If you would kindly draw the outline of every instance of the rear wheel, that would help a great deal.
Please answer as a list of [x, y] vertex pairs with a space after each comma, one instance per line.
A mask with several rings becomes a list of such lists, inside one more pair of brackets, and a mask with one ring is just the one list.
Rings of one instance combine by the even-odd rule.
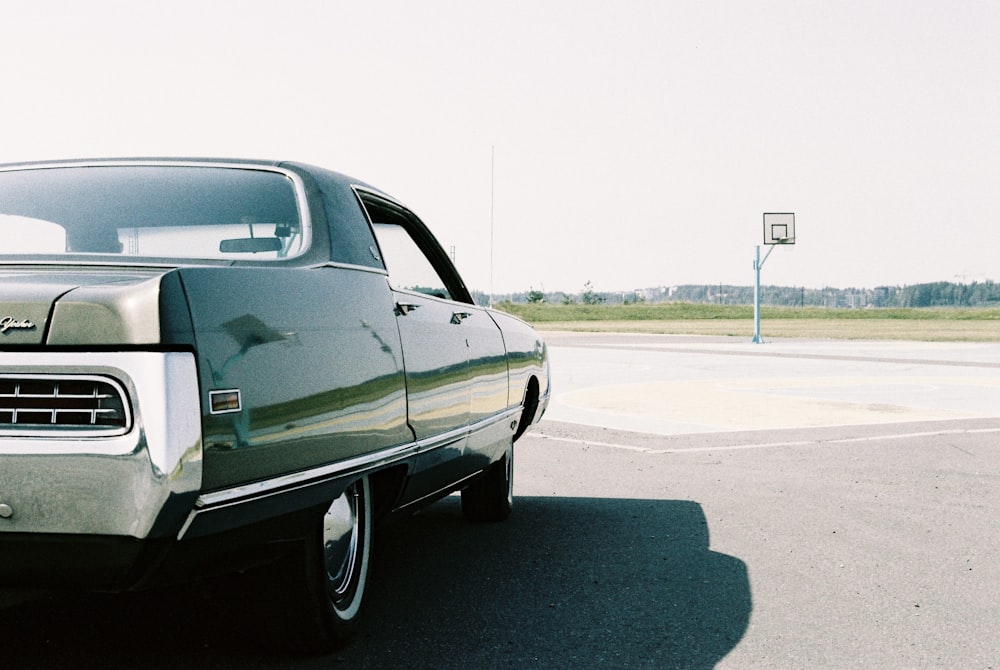
[[324, 516], [321, 536], [322, 542], [322, 569], [320, 591], [324, 585], [331, 612], [339, 622], [354, 622], [359, 613], [367, 580], [371, 534], [370, 522], [371, 502], [367, 477], [356, 482], [331, 504]]
[[498, 461], [490, 465], [483, 475], [461, 492], [461, 501], [463, 514], [467, 520], [477, 522], [496, 522], [505, 520], [511, 514], [513, 499], [513, 442], [508, 445], [505, 455]]
[[304, 651], [321, 652], [332, 650], [354, 633], [357, 627], [367, 581], [371, 543], [372, 503], [368, 476], [354, 482], [331, 504], [306, 541], [303, 550], [281, 565], [282, 574], [275, 584], [275, 594], [279, 601], [279, 610], [270, 613], [280, 625], [284, 640], [288, 645]]

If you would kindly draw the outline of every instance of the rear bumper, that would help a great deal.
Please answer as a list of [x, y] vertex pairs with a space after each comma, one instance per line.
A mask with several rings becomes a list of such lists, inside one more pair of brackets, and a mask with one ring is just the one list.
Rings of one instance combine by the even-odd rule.
[[134, 417], [130, 428], [122, 435], [88, 437], [85, 431], [53, 431], [49, 434], [18, 435], [15, 429], [0, 436], [0, 543], [9, 535], [30, 535], [120, 538], [126, 546], [133, 540], [176, 536], [199, 492], [202, 476], [201, 412], [194, 355], [181, 352], [7, 352], [0, 352], [0, 368], [4, 373], [30, 375], [98, 375], [112, 378], [124, 389]]

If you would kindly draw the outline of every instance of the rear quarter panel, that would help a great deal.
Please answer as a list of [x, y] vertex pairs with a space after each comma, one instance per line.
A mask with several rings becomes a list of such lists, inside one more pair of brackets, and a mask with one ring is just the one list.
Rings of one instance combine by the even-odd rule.
[[[406, 404], [401, 347], [390, 294], [382, 273], [330, 266], [314, 268], [188, 268], [180, 272], [189, 303], [198, 356], [204, 442], [204, 490], [210, 491], [259, 480], [357, 456], [412, 440], [406, 421]], [[238, 412], [214, 414], [209, 411], [210, 390], [239, 389], [242, 405]]]
[[527, 323], [507, 313], [491, 310], [490, 314], [501, 330], [507, 353], [510, 396], [508, 400], [509, 406], [515, 406], [523, 401], [525, 392], [532, 376], [538, 381], [540, 400], [538, 411], [535, 416], [531, 418], [532, 422], [537, 421], [544, 410], [550, 390], [550, 384], [548, 354], [545, 343], [538, 333]]

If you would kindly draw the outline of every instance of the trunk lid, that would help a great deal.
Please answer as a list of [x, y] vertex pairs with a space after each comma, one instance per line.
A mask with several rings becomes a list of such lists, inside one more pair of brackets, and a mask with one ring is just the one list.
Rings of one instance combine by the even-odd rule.
[[37, 269], [0, 269], [0, 347], [42, 345], [138, 345], [159, 343], [161, 338], [160, 310], [159, 305], [161, 280], [168, 270], [112, 270], [68, 268]]

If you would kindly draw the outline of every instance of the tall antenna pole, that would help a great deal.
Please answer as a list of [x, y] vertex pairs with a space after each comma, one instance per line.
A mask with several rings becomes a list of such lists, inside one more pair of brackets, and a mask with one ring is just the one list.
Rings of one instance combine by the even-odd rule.
[[494, 258], [494, 188], [495, 166], [495, 145], [491, 145], [491, 189], [490, 212], [490, 273], [489, 296], [489, 307], [493, 308], [493, 280]]

